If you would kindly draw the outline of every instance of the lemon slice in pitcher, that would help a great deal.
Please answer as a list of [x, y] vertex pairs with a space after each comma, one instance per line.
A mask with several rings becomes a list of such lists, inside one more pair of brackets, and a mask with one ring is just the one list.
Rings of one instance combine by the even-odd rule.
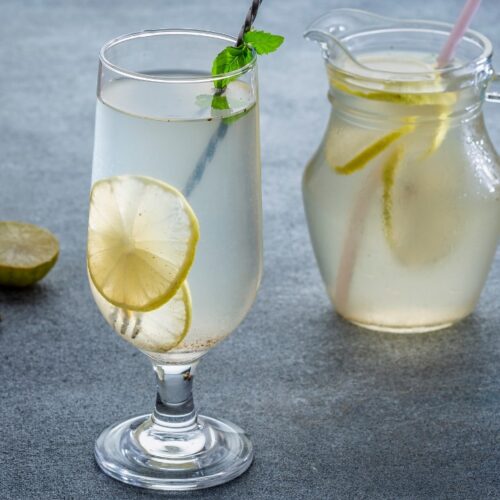
[[59, 244], [54, 235], [48, 231], [32, 224], [16, 222], [0, 222], [0, 284], [10, 286], [29, 286], [43, 278], [52, 268], [56, 262], [59, 254]]
[[381, 137], [364, 148], [345, 164], [341, 165], [331, 165], [333, 170], [337, 173], [343, 175], [349, 175], [357, 171], [362, 169], [399, 139], [414, 130], [414, 126], [409, 124], [410, 125], [405, 125]]
[[450, 253], [463, 232], [464, 204], [459, 202], [465, 181], [463, 172], [457, 171], [455, 163], [448, 161], [410, 161], [402, 147], [396, 149], [391, 155], [384, 166], [383, 175], [383, 221], [386, 238], [395, 257], [402, 263], [408, 266], [430, 264], [438, 261]]
[[116, 307], [105, 299], [98, 291], [90, 279], [90, 286], [92, 294], [100, 312], [108, 323], [119, 335], [139, 349], [153, 353], [163, 353], [167, 352], [179, 344], [185, 337], [190, 327], [192, 311], [191, 298], [187, 282], [183, 283], [175, 295], [164, 305], [153, 311], [147, 312], [132, 311]]
[[91, 192], [90, 203], [87, 263], [91, 280], [102, 297], [115, 306], [126, 310], [139, 311], [150, 311], [163, 305], [175, 295], [184, 281], [193, 262], [199, 234], [197, 218], [183, 195], [173, 187], [161, 181], [146, 177], [129, 175], [106, 178], [95, 183]]

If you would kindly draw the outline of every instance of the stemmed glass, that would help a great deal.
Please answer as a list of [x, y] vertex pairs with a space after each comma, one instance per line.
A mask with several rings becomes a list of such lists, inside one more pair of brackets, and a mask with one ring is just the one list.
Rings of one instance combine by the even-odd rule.
[[[236, 40], [226, 35], [194, 30], [159, 30], [126, 35], [108, 42], [100, 53], [87, 261], [90, 287], [99, 310], [116, 332], [151, 358], [156, 376], [157, 398], [154, 411], [108, 427], [97, 439], [94, 456], [105, 473], [126, 483], [161, 490], [199, 489], [223, 483], [243, 473], [250, 465], [254, 454], [251, 442], [241, 429], [230, 422], [197, 414], [192, 395], [193, 374], [200, 357], [237, 327], [249, 310], [255, 298], [262, 272], [261, 199], [256, 55], [245, 67], [224, 75], [212, 76], [209, 69], [216, 54]], [[215, 90], [214, 82], [231, 79], [224, 93]]]

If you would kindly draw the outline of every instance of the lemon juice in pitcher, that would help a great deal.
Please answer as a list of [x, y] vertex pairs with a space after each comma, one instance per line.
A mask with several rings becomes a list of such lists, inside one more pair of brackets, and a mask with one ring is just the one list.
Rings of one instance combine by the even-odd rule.
[[313, 26], [308, 35], [322, 44], [327, 63], [332, 111], [330, 122], [322, 143], [306, 169], [303, 182], [304, 200], [310, 233], [320, 270], [331, 299], [338, 313], [352, 322], [371, 329], [401, 332], [429, 331], [451, 325], [469, 314], [474, 309], [494, 256], [500, 229], [500, 175], [498, 158], [484, 128], [482, 105], [486, 87], [492, 73], [489, 58], [490, 43], [479, 34], [469, 33], [450, 68], [436, 69], [436, 54], [425, 48], [439, 46], [447, 30], [441, 25], [393, 20], [346, 9], [331, 14], [342, 19], [337, 25], [326, 16]]

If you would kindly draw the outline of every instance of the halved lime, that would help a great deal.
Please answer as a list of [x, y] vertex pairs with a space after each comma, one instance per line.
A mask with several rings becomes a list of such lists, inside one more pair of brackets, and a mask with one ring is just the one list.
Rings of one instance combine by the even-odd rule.
[[55, 236], [47, 230], [32, 224], [17, 222], [5, 221], [0, 223], [0, 285], [22, 287], [31, 285], [40, 280], [50, 271], [56, 262], [59, 254], [59, 243]]

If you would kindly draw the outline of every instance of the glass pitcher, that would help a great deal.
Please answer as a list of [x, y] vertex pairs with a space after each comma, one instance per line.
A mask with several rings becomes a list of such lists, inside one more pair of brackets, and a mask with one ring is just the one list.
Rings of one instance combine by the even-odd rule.
[[473, 312], [496, 251], [500, 227], [500, 160], [485, 129], [482, 108], [485, 100], [498, 100], [500, 95], [486, 90], [493, 84], [495, 75], [491, 65], [492, 46], [487, 37], [469, 30], [460, 43], [453, 60], [445, 67], [437, 68], [435, 60], [453, 26], [443, 23], [392, 19], [350, 9], [339, 9], [330, 12], [313, 23], [305, 34], [306, 38], [319, 42], [326, 65], [330, 87], [328, 97], [332, 105], [331, 117], [322, 142], [305, 169], [303, 180], [303, 195], [309, 230], [320, 271], [332, 302], [339, 314], [349, 321], [369, 329], [397, 332], [421, 332], [446, 328]]

